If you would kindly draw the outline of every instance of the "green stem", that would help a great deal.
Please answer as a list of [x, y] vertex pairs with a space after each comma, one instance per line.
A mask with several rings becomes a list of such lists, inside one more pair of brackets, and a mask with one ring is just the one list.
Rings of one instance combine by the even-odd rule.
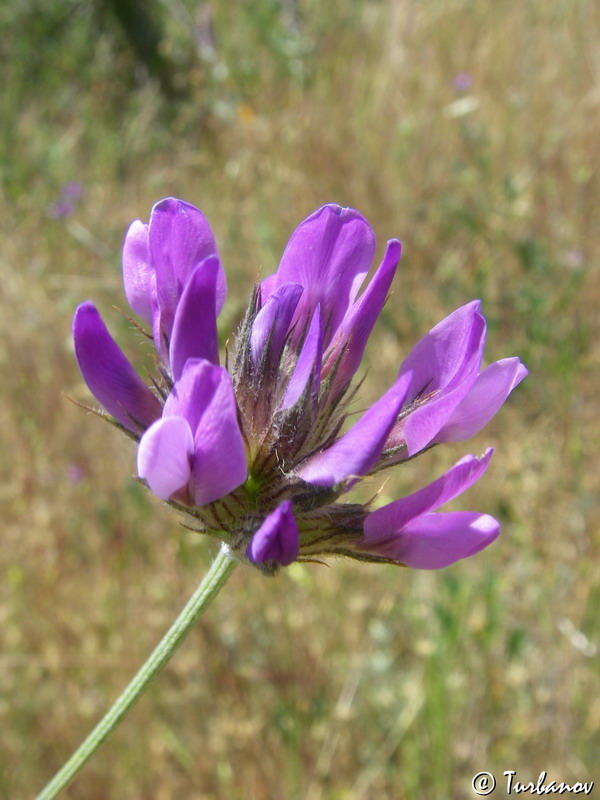
[[66, 787], [97, 749], [109, 736], [183, 641], [196, 621], [220, 590], [238, 563], [231, 557], [227, 548], [223, 545], [204, 578], [178, 617], [145, 663], [103, 718], [59, 771], [38, 796], [36, 800], [52, 800]]

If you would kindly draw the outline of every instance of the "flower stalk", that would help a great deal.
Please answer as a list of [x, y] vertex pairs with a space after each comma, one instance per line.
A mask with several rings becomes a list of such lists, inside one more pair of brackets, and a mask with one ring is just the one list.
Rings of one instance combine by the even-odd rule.
[[227, 545], [222, 545], [219, 553], [189, 601], [148, 659], [103, 718], [38, 796], [36, 800], [53, 800], [73, 779], [100, 746], [110, 735], [126, 715], [129, 710], [148, 687], [150, 683], [170, 659], [189, 633], [197, 620], [210, 604], [227, 580], [238, 563], [231, 555]]

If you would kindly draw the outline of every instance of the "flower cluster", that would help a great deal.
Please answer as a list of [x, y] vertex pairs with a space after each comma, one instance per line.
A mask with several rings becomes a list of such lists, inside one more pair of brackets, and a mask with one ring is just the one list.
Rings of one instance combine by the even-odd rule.
[[437, 324], [416, 346], [401, 365], [396, 381], [347, 431], [341, 432], [357, 388], [353, 384], [368, 338], [386, 300], [400, 257], [401, 243], [393, 238], [369, 283], [365, 280], [375, 254], [375, 239], [369, 224], [357, 211], [331, 204], [319, 208], [296, 229], [285, 249], [278, 270], [255, 287], [226, 366], [221, 366], [216, 321], [226, 297], [226, 281], [213, 234], [205, 216], [194, 206], [170, 197], [154, 205], [148, 225], [136, 220], [127, 231], [123, 252], [124, 288], [130, 307], [151, 329], [158, 369], [150, 387], [137, 373], [109, 333], [92, 302], [78, 307], [72, 324], [76, 355], [84, 380], [111, 419], [138, 442], [137, 470], [154, 494], [191, 518], [196, 528], [227, 543], [234, 556], [270, 574], [296, 560], [314, 560], [328, 554], [428, 569], [443, 567], [479, 551], [496, 538], [500, 524], [491, 516], [470, 511], [436, 512], [437, 508], [462, 493], [485, 472], [492, 454], [466, 456], [426, 488], [381, 507], [341, 500], [361, 478], [410, 459], [435, 445], [469, 439], [487, 423], [528, 371], [515, 356], [482, 367], [486, 325], [478, 300], [468, 303]]

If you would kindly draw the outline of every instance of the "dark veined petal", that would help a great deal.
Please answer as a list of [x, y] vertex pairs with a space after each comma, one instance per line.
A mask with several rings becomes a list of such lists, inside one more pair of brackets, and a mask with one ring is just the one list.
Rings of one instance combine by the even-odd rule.
[[[299, 469], [296, 474], [305, 481], [320, 486], [331, 487], [347, 478], [364, 475], [374, 465], [381, 453], [383, 445], [403, 403], [411, 377], [409, 372], [403, 376], [375, 403], [366, 411], [358, 422], [329, 448], [309, 458]], [[351, 481], [348, 487], [357, 481]]]
[[76, 357], [83, 377], [92, 393], [109, 414], [129, 430], [138, 433], [153, 423], [161, 414], [161, 405], [150, 389], [143, 382], [109, 333], [96, 308], [90, 301], [79, 306], [75, 313], [73, 323], [73, 337]]
[[188, 421], [194, 437], [194, 456], [192, 468], [192, 485], [196, 505], [205, 505], [232, 491], [246, 481], [247, 465], [244, 445], [238, 423], [236, 402], [230, 377], [225, 369], [202, 359], [189, 359], [184, 367], [181, 378], [175, 385], [165, 404], [164, 417], [173, 415], [183, 417]]
[[401, 242], [394, 239], [388, 242], [386, 251], [382, 262], [360, 298], [353, 304], [344, 317], [327, 354], [321, 377], [325, 378], [335, 363], [340, 359], [336, 371], [332, 392], [334, 396], [351, 380], [359, 366], [370, 334], [384, 305], [400, 259], [401, 251]]
[[[209, 224], [202, 212], [192, 205], [174, 198], [166, 198], [153, 207], [149, 224], [149, 250], [151, 263], [155, 271], [158, 302], [161, 313], [161, 326], [164, 334], [170, 339], [176, 307], [187, 282], [194, 268], [202, 261], [209, 256], [218, 254], [216, 242]], [[226, 294], [226, 281], [224, 271], [219, 267], [216, 291], [217, 315], [223, 306]]]
[[270, 357], [274, 365], [278, 363], [293, 316], [303, 291], [303, 287], [296, 283], [287, 283], [277, 288], [264, 304], [258, 313], [253, 323], [250, 341], [251, 354], [253, 363], [257, 366], [270, 336], [271, 342]]
[[247, 549], [247, 557], [258, 564], [273, 561], [285, 566], [296, 560], [299, 550], [299, 535], [298, 528], [291, 509], [292, 503], [287, 499], [267, 516], [263, 523], [254, 535]]
[[124, 242], [122, 256], [124, 289], [129, 304], [133, 311], [151, 325], [153, 320], [153, 308], [156, 304], [156, 277], [149, 260], [148, 234], [148, 226], [139, 220], [135, 220], [128, 229]]
[[514, 388], [527, 376], [528, 370], [516, 356], [500, 360], [491, 364], [480, 374], [464, 399], [460, 403], [435, 437], [435, 442], [449, 442], [462, 441], [475, 435], [487, 424], [500, 408]]
[[318, 396], [320, 385], [320, 367], [322, 355], [322, 330], [320, 308], [317, 304], [312, 319], [291, 377], [287, 386], [281, 408], [286, 409], [292, 407], [302, 395], [312, 374], [313, 378], [312, 396], [315, 400]]
[[482, 476], [488, 465], [493, 451], [490, 447], [481, 458], [471, 455], [465, 456], [443, 475], [429, 485], [414, 493], [384, 506], [370, 513], [364, 521], [364, 543], [366, 544], [398, 535], [410, 521], [430, 512], [461, 494]]
[[498, 521], [485, 513], [455, 512], [424, 514], [410, 521], [394, 536], [371, 543], [368, 547], [361, 548], [416, 569], [439, 569], [450, 565], [461, 559], [472, 556], [492, 543], [498, 537], [500, 526]]
[[179, 379], [188, 358], [202, 358], [218, 365], [219, 361], [216, 310], [216, 288], [220, 267], [219, 258], [211, 255], [196, 267], [187, 282], [176, 310], [169, 354], [172, 374], [175, 381]]
[[367, 221], [356, 210], [329, 204], [317, 210], [298, 226], [285, 248], [277, 273], [277, 282], [267, 279], [265, 286], [265, 294], [272, 292], [275, 287], [288, 282], [298, 283], [305, 288], [292, 322], [299, 322], [298, 331], [311, 316], [313, 310], [320, 302], [324, 334], [324, 347], [328, 346], [331, 338], [339, 326], [348, 308], [352, 303], [370, 267], [375, 251], [375, 237]]
[[146, 480], [153, 493], [163, 500], [168, 500], [172, 494], [186, 486], [191, 476], [191, 463], [194, 453], [194, 442], [192, 432], [187, 421], [181, 417], [166, 417], [156, 421], [143, 435], [139, 444], [137, 459], [138, 476]]

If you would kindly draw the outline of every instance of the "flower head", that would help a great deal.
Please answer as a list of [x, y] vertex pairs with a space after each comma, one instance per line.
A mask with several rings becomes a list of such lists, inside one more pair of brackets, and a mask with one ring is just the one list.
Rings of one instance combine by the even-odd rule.
[[202, 212], [185, 202], [168, 197], [153, 208], [149, 223], [133, 222], [127, 234], [122, 255], [125, 290], [130, 306], [151, 328], [157, 355], [157, 375], [148, 387], [118, 347], [91, 302], [78, 307], [73, 326], [76, 356], [90, 390], [113, 420], [138, 442], [138, 475], [157, 496], [188, 516], [200, 531], [226, 542], [236, 557], [270, 573], [297, 560], [313, 560], [330, 554], [423, 568], [440, 568], [477, 552], [496, 538], [500, 526], [492, 517], [476, 512], [436, 512], [437, 508], [466, 490], [487, 468], [491, 455], [464, 457], [442, 477], [415, 493], [380, 507], [344, 501], [344, 496], [363, 477], [391, 467], [441, 443], [466, 440], [485, 425], [528, 372], [517, 358], [504, 359], [481, 369], [486, 328], [478, 300], [466, 304], [433, 328], [401, 364], [396, 382], [346, 431], [343, 427], [356, 390], [352, 385], [370, 334], [386, 300], [400, 257], [400, 241], [389, 240], [382, 262], [367, 281], [376, 246], [372, 229], [357, 211], [330, 204], [318, 209], [297, 228], [285, 249], [277, 272], [254, 288], [227, 368], [220, 366], [216, 321], [226, 296], [225, 278], [212, 232]]

